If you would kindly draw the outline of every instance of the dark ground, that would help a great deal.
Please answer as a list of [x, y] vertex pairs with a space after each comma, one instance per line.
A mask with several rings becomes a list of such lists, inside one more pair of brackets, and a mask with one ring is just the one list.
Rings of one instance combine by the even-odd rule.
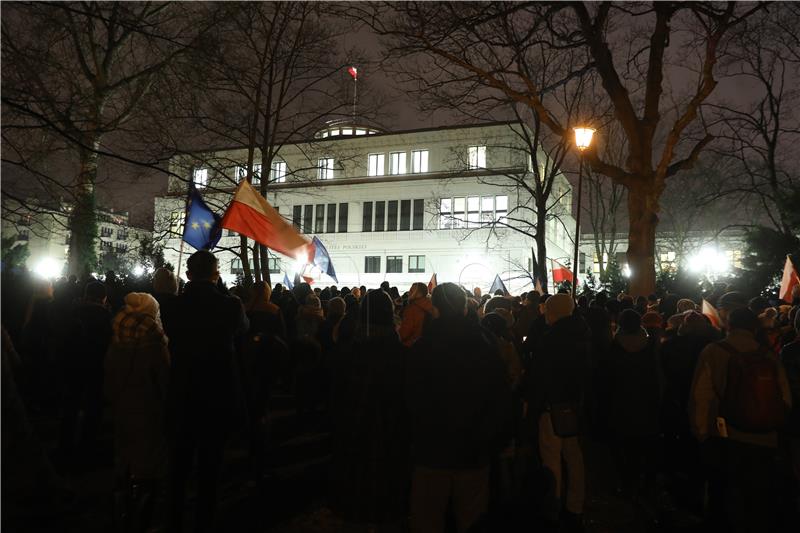
[[[365, 532], [371, 529], [342, 522], [325, 506], [327, 465], [329, 460], [330, 434], [320, 421], [299, 422], [290, 406], [291, 398], [278, 399], [286, 408], [275, 410], [272, 419], [273, 446], [269, 453], [268, 477], [264, 483], [256, 484], [251, 473], [247, 443], [240, 439], [229, 442], [219, 494], [218, 525], [219, 531], [254, 532]], [[2, 531], [27, 532], [112, 532], [112, 509], [113, 465], [111, 425], [107, 419], [95, 449], [85, 451], [79, 465], [70, 472], [59, 468], [74, 491], [74, 497], [54, 507], [35, 502], [25, 508], [3, 507]], [[586, 447], [587, 481], [586, 528], [587, 532], [618, 533], [652, 531], [704, 531], [699, 519], [687, 513], [673, 510], [663, 501], [657, 504], [661, 510], [634, 505], [616, 494], [608, 455], [603, 446], [592, 443]], [[494, 512], [490, 531], [549, 531], [537, 518], [532, 505], [524, 501]], [[30, 419], [46, 449], [54, 450], [58, 426], [54, 417], [40, 414]], [[163, 523], [163, 498], [156, 510], [156, 524]], [[192, 508], [187, 513], [191, 527]], [[405, 531], [402, 525], [392, 531]], [[164, 531], [158, 525], [152, 531]]]

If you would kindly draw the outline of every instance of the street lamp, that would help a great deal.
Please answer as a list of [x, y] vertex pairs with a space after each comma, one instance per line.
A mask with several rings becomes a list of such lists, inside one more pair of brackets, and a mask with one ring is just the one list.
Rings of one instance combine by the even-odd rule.
[[590, 146], [595, 129], [582, 127], [574, 128], [576, 146], [580, 152], [579, 161], [579, 171], [577, 204], [576, 223], [574, 245], [573, 275], [572, 290], [572, 297], [575, 299], [577, 291], [579, 264], [578, 265], [579, 251], [580, 227], [582, 188], [583, 155], [586, 149]]

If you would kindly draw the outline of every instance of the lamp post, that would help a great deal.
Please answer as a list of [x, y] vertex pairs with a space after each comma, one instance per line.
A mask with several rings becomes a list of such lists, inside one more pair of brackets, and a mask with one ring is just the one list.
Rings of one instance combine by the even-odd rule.
[[574, 300], [577, 293], [578, 276], [579, 266], [578, 262], [579, 254], [580, 228], [582, 189], [582, 183], [583, 155], [585, 150], [590, 146], [595, 129], [589, 128], [579, 127], [574, 129], [576, 146], [580, 152], [579, 161], [579, 171], [578, 182], [576, 223], [574, 245], [573, 273], [572, 290], [572, 296]]

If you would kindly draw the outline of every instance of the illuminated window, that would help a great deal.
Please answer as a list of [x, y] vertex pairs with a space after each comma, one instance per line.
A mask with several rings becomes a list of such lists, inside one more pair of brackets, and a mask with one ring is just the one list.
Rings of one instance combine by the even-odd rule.
[[286, 172], [287, 166], [284, 161], [273, 161], [271, 167], [271, 180], [278, 183], [282, 183], [286, 181]]
[[486, 146], [469, 146], [468, 149], [468, 157], [469, 169], [481, 169], [486, 168]]
[[394, 175], [406, 173], [406, 152], [394, 152], [390, 154], [390, 174]]
[[175, 211], [170, 214], [170, 228], [171, 232], [180, 234], [182, 233], [185, 216], [185, 211], [181, 210], [179, 211]]
[[429, 171], [429, 150], [413, 150], [412, 153], [412, 173], [425, 173]]
[[[444, 198], [440, 199], [439, 220], [439, 229], [451, 229], [467, 227], [474, 228], [490, 224], [495, 221], [499, 221], [506, 217], [508, 209], [508, 196], [490, 196], [484, 197], [472, 196], [465, 198]], [[423, 221], [420, 219], [420, 230]], [[420, 204], [420, 217], [422, 209]]]
[[384, 175], [385, 167], [385, 154], [368, 154], [368, 176], [379, 176]]
[[195, 169], [193, 175], [193, 181], [194, 185], [198, 188], [205, 188], [208, 184], [208, 169]]
[[409, 260], [408, 273], [425, 273], [425, 255], [409, 255]]
[[318, 179], [323, 180], [329, 180], [334, 178], [334, 158], [323, 158], [319, 159], [318, 166]]

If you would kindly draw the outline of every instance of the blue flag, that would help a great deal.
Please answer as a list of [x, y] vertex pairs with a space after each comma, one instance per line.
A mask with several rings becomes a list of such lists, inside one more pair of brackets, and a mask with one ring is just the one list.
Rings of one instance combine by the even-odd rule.
[[218, 242], [221, 236], [220, 217], [213, 212], [206, 204], [193, 184], [190, 184], [189, 195], [187, 199], [186, 212], [183, 236], [183, 240], [190, 245], [199, 250], [210, 250], [214, 248]]
[[283, 282], [284, 286], [290, 290], [293, 289], [293, 283], [289, 280], [288, 275], [289, 274], [285, 273]]
[[335, 280], [338, 284], [338, 280], [330, 257], [325, 247], [319, 239], [315, 235], [312, 242], [315, 248], [315, 251], [313, 260], [313, 264], [320, 268], [321, 271]]
[[502, 280], [498, 274], [495, 278], [489, 290], [490, 294], [494, 295], [497, 290], [501, 290], [505, 295], [509, 294]]

